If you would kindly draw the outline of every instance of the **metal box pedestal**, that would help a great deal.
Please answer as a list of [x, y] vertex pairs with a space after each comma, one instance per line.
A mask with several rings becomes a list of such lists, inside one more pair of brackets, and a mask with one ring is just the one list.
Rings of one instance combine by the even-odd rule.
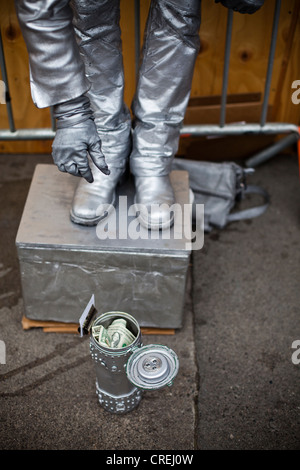
[[[182, 327], [185, 286], [190, 254], [189, 240], [185, 238], [183, 229], [184, 219], [179, 217], [169, 233], [169, 239], [163, 239], [163, 232], [159, 232], [159, 239], [152, 239], [145, 233], [135, 239], [124, 238], [124, 217], [127, 217], [127, 228], [135, 217], [129, 217], [120, 202], [112, 216], [123, 220], [123, 225], [107, 223], [107, 227], [99, 232], [99, 227], [86, 227], [74, 224], [70, 220], [69, 213], [78, 178], [64, 173], [60, 173], [54, 165], [41, 164], [36, 167], [16, 238], [16, 244], [20, 267], [23, 296], [26, 317], [34, 320], [76, 323], [89, 299], [94, 294], [99, 313], [115, 310], [130, 312], [142, 327], [167, 328], [178, 328]], [[188, 173], [184, 171], [172, 171], [171, 178], [177, 205], [183, 209], [184, 205], [189, 203], [189, 192]], [[130, 178], [127, 183], [119, 189], [119, 196], [126, 196], [128, 207], [133, 204], [134, 187]], [[173, 235], [177, 232], [182, 234], [180, 239]]]

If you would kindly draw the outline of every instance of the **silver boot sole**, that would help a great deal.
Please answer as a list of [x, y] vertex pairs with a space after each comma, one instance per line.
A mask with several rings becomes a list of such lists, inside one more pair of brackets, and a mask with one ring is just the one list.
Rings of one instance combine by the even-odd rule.
[[149, 230], [162, 230], [171, 227], [174, 222], [174, 214], [172, 210], [172, 206], [175, 202], [175, 198], [169, 175], [165, 176], [136, 176], [135, 179], [136, 194], [134, 199], [135, 209], [140, 224], [145, 228]]

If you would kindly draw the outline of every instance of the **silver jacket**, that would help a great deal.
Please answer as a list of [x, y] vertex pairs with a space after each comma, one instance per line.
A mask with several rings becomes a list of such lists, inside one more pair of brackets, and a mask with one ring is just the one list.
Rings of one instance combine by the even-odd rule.
[[45, 107], [66, 101], [86, 93], [90, 99], [98, 132], [102, 142], [102, 148], [108, 167], [124, 168], [129, 155], [131, 171], [137, 176], [161, 176], [170, 173], [172, 159], [178, 148], [180, 131], [189, 97], [195, 62], [199, 49], [200, 6], [202, 0], [152, 0], [146, 26], [136, 93], [132, 105], [133, 121], [124, 100], [124, 80], [120, 24], [120, 0], [15, 0], [17, 12], [24, 39], [28, 49], [30, 64], [32, 98], [37, 107]]

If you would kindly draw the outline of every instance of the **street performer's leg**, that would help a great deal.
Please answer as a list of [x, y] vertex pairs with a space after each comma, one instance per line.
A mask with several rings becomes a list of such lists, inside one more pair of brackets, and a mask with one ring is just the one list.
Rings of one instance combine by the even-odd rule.
[[[169, 178], [173, 158], [178, 148], [181, 127], [189, 98], [195, 62], [199, 49], [199, 36], [201, 0], [152, 0], [145, 32], [142, 59], [137, 88], [132, 108], [134, 116], [133, 139], [133, 148], [130, 159], [131, 171], [135, 175], [136, 195], [136, 203], [149, 207], [146, 211], [140, 212], [140, 222], [149, 228], [161, 228], [168, 227], [172, 222], [172, 215], [166, 207], [171, 206], [174, 202], [174, 197]], [[164, 204], [166, 208], [149, 213], [151, 204]]]
[[94, 179], [93, 183], [89, 184], [81, 180], [75, 193], [71, 213], [71, 219], [75, 222], [86, 225], [95, 225], [106, 213], [107, 207], [115, 202], [115, 190], [118, 183], [123, 177], [131, 148], [131, 120], [130, 113], [124, 102], [124, 79], [120, 24], [120, 0], [73, 0], [71, 3], [74, 13], [73, 23], [85, 69], [86, 76], [91, 85], [88, 94], [95, 119], [96, 127], [102, 143], [102, 150], [110, 172], [109, 176], [104, 175], [91, 163]]

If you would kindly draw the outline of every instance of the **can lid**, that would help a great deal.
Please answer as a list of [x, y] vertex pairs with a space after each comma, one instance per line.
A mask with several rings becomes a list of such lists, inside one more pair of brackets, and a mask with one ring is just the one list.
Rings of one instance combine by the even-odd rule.
[[179, 366], [179, 361], [175, 352], [166, 346], [152, 344], [136, 349], [127, 361], [126, 372], [128, 378], [131, 383], [137, 387], [144, 390], [156, 390], [167, 385], [171, 386], [174, 379], [178, 372]]

